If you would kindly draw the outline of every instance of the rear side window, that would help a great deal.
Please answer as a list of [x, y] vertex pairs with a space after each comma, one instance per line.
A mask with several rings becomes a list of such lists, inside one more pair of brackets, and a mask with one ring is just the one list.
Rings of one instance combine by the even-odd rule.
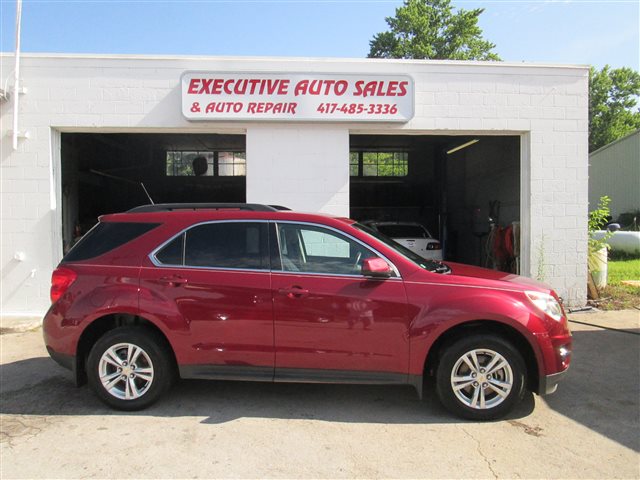
[[61, 262], [70, 262], [86, 260], [97, 257], [123, 245], [137, 238], [161, 224], [155, 223], [110, 222], [101, 222], [86, 234], [68, 253]]
[[184, 264], [184, 240], [185, 234], [183, 233], [177, 237], [160, 250], [156, 255], [156, 259], [161, 263], [165, 265], [176, 265], [180, 266]]
[[170, 242], [155, 255], [157, 261], [165, 265], [181, 265], [197, 267], [247, 269], [269, 269], [267, 223], [249, 222], [220, 222], [200, 225], [192, 228]]

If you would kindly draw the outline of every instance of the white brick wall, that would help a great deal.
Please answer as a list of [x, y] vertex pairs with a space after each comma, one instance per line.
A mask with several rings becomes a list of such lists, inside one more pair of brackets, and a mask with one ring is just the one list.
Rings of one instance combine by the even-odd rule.
[[[247, 133], [248, 166], [247, 200], [278, 202], [300, 209], [349, 214], [348, 140], [349, 132], [373, 134], [406, 133], [462, 135], [467, 134], [523, 134], [522, 196], [523, 260], [524, 273], [535, 277], [538, 272], [573, 304], [583, 304], [586, 297], [587, 132], [587, 68], [474, 62], [445, 62], [295, 59], [231, 59], [175, 57], [161, 58], [147, 57], [24, 55], [22, 62], [22, 84], [29, 92], [21, 96], [20, 130], [28, 130], [32, 136], [13, 151], [9, 134], [13, 112], [10, 102], [0, 106], [1, 148], [2, 242], [0, 254], [3, 314], [42, 314], [48, 306], [49, 275], [61, 256], [59, 196], [59, 131], [116, 132], [184, 132]], [[406, 124], [286, 124], [198, 123], [185, 121], [180, 112], [179, 77], [186, 70], [381, 73], [407, 73], [415, 79], [415, 118]], [[13, 68], [12, 55], [0, 55], [2, 82]], [[25, 252], [25, 262], [12, 258], [17, 251]]]
[[310, 212], [321, 212], [344, 216], [349, 216], [349, 133], [347, 129], [333, 126], [285, 125], [268, 126], [262, 125], [247, 128], [247, 201], [251, 203], [266, 203], [286, 205], [294, 210]]

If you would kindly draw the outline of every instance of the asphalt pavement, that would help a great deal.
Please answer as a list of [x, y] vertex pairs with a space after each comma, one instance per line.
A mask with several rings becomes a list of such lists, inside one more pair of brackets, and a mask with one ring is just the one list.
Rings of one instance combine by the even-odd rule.
[[86, 387], [75, 388], [69, 372], [56, 365], [45, 352], [40, 329], [0, 335], [0, 478], [453, 478], [640, 478], [640, 314], [639, 310], [572, 314], [574, 337], [573, 366], [555, 394], [547, 397], [528, 396], [507, 419], [488, 423], [474, 423], [453, 418], [439, 404], [432, 388], [427, 388], [425, 400], [420, 401], [411, 387], [187, 381], [179, 382], [165, 398], [148, 410], [132, 413], [115, 412], [102, 405]]

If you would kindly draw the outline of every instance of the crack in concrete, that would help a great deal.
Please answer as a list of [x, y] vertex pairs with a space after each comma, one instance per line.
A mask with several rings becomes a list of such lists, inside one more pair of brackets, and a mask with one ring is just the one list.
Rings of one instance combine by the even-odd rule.
[[492, 466], [490, 461], [482, 451], [480, 441], [475, 438], [472, 434], [467, 431], [463, 426], [458, 427], [470, 438], [476, 442], [476, 450], [484, 460], [492, 474], [495, 479], [499, 478], [497, 474], [494, 470]]

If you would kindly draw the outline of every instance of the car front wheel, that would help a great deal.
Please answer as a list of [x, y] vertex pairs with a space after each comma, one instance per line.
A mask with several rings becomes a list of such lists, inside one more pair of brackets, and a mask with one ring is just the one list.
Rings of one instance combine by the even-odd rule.
[[437, 393], [444, 406], [453, 413], [461, 417], [474, 420], [493, 420], [505, 415], [523, 398], [526, 372], [522, 355], [507, 341], [500, 337], [485, 335], [474, 335], [456, 341], [445, 350], [440, 360], [437, 372]]
[[150, 406], [167, 390], [171, 383], [172, 371], [166, 348], [160, 336], [148, 329], [137, 327], [123, 327], [109, 331], [96, 342], [89, 355], [87, 363], [88, 383], [103, 402], [114, 408], [121, 410], [139, 410]]

